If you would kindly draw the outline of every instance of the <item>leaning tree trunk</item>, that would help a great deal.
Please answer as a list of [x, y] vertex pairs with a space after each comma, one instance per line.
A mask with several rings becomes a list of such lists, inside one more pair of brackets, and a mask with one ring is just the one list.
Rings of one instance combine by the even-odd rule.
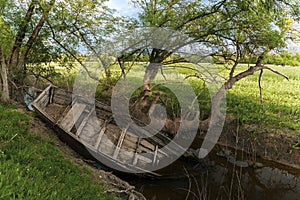
[[143, 85], [141, 94], [140, 95], [135, 103], [133, 110], [134, 113], [138, 115], [142, 115], [143, 113], [147, 115], [148, 112], [150, 108], [151, 102], [149, 102], [149, 99], [152, 94], [151, 88], [151, 84], [152, 82], [155, 78], [161, 65], [160, 63], [151, 63], [147, 66], [143, 81]]
[[199, 127], [200, 130], [207, 131], [211, 125], [218, 123], [215, 120], [219, 119], [220, 116], [222, 116], [222, 111], [220, 110], [223, 98], [225, 98], [226, 94], [226, 92], [232, 88], [236, 82], [240, 81], [240, 80], [245, 78], [248, 76], [252, 75], [256, 72], [264, 69], [268, 69], [278, 74], [283, 75], [279, 73], [262, 64], [262, 61], [267, 52], [271, 50], [267, 50], [259, 56], [255, 65], [255, 66], [251, 67], [244, 71], [234, 76], [231, 75], [234, 73], [234, 68], [231, 72], [230, 78], [225, 82], [216, 94], [212, 99], [212, 110], [211, 114], [209, 118], [200, 122]]

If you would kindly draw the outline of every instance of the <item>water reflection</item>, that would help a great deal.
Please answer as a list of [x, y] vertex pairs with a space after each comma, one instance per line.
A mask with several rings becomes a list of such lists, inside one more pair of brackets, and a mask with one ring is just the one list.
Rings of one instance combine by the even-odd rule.
[[295, 200], [300, 200], [300, 178], [293, 174], [299, 174], [299, 171], [293, 171], [285, 169], [277, 168], [271, 163], [263, 163], [264, 167], [257, 169], [251, 167], [243, 168], [235, 166], [223, 159], [213, 158], [215, 159], [206, 161], [206, 165], [195, 165], [195, 163], [178, 162], [169, 168], [168, 171], [173, 173], [175, 179], [159, 180], [148, 180], [142, 179], [134, 180], [126, 179], [131, 183], [149, 199], [164, 199], [234, 199], [246, 199]]

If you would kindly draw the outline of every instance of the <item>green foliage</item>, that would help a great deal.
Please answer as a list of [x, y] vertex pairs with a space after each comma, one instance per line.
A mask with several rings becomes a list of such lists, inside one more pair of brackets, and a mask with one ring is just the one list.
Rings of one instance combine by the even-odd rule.
[[0, 105], [0, 199], [113, 199], [113, 197], [104, 193], [105, 187], [100, 183], [96, 183], [87, 169], [75, 165], [69, 160], [65, 159], [62, 155], [54, 146], [50, 141], [46, 141], [40, 137], [28, 134], [28, 128], [30, 117], [12, 108], [7, 108]]
[[296, 53], [294, 56], [291, 52], [287, 51], [284, 51], [279, 54], [272, 55], [268, 55], [265, 60], [266, 63], [270, 64], [286, 66], [300, 66], [300, 53]]
[[[283, 51], [279, 53], [270, 53], [264, 57], [264, 63], [269, 64], [285, 66], [300, 66], [300, 53], [293, 54], [292, 52], [287, 51]], [[240, 61], [243, 63], [248, 63], [255, 64], [257, 57], [253, 56], [249, 56]]]
[[289, 1], [262, 1], [234, 0], [224, 1], [220, 0], [214, 1], [204, 1], [194, 0], [190, 1], [166, 0], [135, 0], [133, 1], [142, 11], [140, 15], [141, 26], [146, 27], [167, 27], [173, 30], [183, 32], [211, 51], [210, 53], [219, 59], [225, 59], [224, 63], [236, 58], [239, 60], [245, 56], [252, 55], [258, 56], [264, 52], [267, 52], [273, 49], [279, 49], [285, 46], [285, 41], [291, 36], [289, 32], [292, 26], [293, 20], [300, 15], [299, 10], [300, 6], [299, 1], [295, 0]]
[[[71, 0], [59, 1], [52, 0], [46, 1], [38, 1], [34, 0], [24, 1], [11, 0], [13, 1], [0, 0], [0, 49], [1, 65], [6, 70], [8, 75], [2, 73], [3, 77], [1, 77], [3, 82], [8, 79], [12, 81], [18, 86], [23, 87], [26, 83], [24, 81], [27, 75], [33, 75], [38, 79], [49, 79], [53, 77], [58, 77], [58, 75], [48, 63], [56, 63], [61, 67], [69, 69], [73, 67], [75, 61], [82, 64], [84, 57], [88, 54], [98, 54], [99, 49], [97, 49], [103, 41], [107, 34], [112, 32], [120, 24], [114, 23], [120, 19], [113, 16], [111, 10], [104, 5], [105, 1], [83, 0], [79, 0], [75, 1]], [[3, 84], [3, 91], [8, 91], [8, 84]], [[3, 96], [9, 98], [8, 92], [3, 92]], [[85, 56], [81, 56], [84, 52]]]
[[12, 40], [14, 38], [14, 34], [9, 26], [3, 19], [1, 15], [0, 16], [0, 41], [1, 45], [0, 46], [3, 53], [5, 57], [9, 55], [10, 52], [9, 51], [13, 45]]

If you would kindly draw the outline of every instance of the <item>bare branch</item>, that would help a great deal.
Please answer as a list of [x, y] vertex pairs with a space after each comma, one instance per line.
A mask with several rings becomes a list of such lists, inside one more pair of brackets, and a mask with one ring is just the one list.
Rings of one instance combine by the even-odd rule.
[[289, 80], [289, 77], [283, 74], [282, 73], [275, 70], [269, 67], [265, 66], [264, 65], [264, 69], [267, 69], [273, 72], [274, 73], [279, 75], [283, 77], [288, 80]]

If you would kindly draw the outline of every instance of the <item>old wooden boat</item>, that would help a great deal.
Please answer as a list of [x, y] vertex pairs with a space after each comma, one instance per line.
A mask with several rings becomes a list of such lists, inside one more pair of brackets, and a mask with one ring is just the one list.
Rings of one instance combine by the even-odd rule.
[[[39, 113], [41, 117], [53, 126], [60, 138], [81, 154], [90, 158], [95, 158], [110, 169], [128, 173], [145, 174], [159, 176], [161, 175], [151, 170], [160, 164], [174, 158], [182, 147], [176, 144], [168, 148], [165, 145], [173, 142], [162, 134], [157, 134], [151, 137], [141, 137], [141, 134], [137, 134], [132, 130], [128, 129], [120, 130], [112, 118], [112, 113], [109, 106], [97, 101], [89, 102], [84, 98], [79, 96], [74, 96], [72, 93], [56, 87], [50, 84], [34, 101], [33, 104], [35, 111]], [[147, 135], [147, 133], [142, 134]]]

